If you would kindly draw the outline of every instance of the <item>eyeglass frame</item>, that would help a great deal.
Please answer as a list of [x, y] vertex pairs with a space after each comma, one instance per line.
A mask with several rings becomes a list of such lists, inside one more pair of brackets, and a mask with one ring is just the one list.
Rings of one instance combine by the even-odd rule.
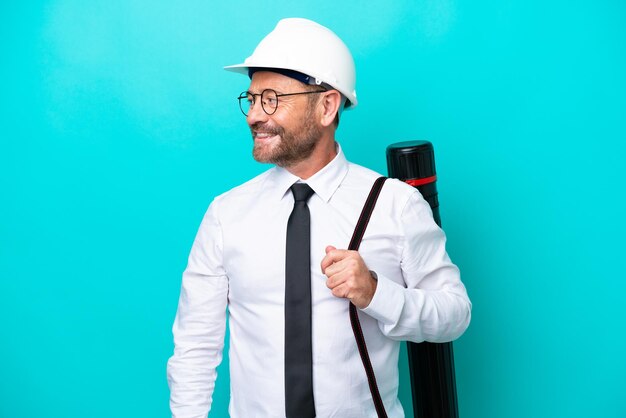
[[[239, 104], [240, 110], [247, 118], [248, 114], [244, 111], [244, 107], [242, 105], [242, 99], [248, 99], [248, 96], [252, 96], [253, 99], [249, 107], [249, 111], [253, 108], [256, 103], [256, 96], [259, 96], [261, 99], [261, 107], [264, 112], [268, 115], [273, 115], [277, 111], [279, 103], [279, 97], [280, 97], [309, 94], [322, 93], [327, 92], [327, 89], [315, 91], [310, 91], [290, 93], [279, 94], [273, 89], [265, 89], [260, 93], [255, 94], [248, 91], [244, 91], [237, 97]], [[271, 113], [267, 111], [263, 103], [262, 96], [268, 91], [273, 92], [276, 98], [276, 105]]]

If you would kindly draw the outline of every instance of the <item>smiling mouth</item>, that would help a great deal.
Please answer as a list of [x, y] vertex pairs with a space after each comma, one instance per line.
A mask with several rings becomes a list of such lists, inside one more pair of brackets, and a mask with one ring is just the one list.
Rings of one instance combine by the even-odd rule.
[[267, 142], [272, 139], [280, 135], [276, 132], [252, 131], [253, 140], [256, 142]]
[[272, 141], [277, 140], [277, 137], [280, 137], [282, 133], [280, 128], [272, 126], [268, 123], [258, 122], [250, 125], [250, 129], [254, 143], [260, 144]]
[[254, 139], [255, 138], [257, 138], [262, 139], [271, 137], [276, 135], [276, 133], [272, 132], [253, 132]]

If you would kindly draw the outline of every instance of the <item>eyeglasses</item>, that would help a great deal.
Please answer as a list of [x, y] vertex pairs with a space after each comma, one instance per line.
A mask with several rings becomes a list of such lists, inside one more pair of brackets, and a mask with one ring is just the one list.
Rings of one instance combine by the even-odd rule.
[[279, 94], [275, 91], [271, 89], [265, 89], [259, 94], [254, 94], [248, 91], [242, 92], [237, 99], [241, 110], [244, 115], [247, 116], [250, 110], [254, 107], [257, 95], [261, 97], [261, 105], [263, 110], [266, 114], [271, 115], [275, 113], [279, 102], [278, 97], [322, 93], [328, 90], [313, 91]]

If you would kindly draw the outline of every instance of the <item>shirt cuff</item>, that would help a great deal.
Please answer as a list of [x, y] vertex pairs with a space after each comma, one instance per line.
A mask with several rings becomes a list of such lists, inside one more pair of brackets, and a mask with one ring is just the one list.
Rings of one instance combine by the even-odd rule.
[[394, 324], [398, 321], [404, 305], [404, 297], [403, 293], [406, 289], [402, 286], [396, 283], [382, 275], [378, 274], [378, 278], [376, 290], [372, 299], [367, 307], [360, 310], [384, 324]]

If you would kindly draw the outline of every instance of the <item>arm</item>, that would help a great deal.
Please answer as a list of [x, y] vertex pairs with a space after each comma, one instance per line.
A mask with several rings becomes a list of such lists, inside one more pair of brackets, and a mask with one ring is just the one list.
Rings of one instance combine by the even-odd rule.
[[451, 262], [445, 250], [445, 234], [435, 223], [428, 205], [419, 193], [415, 192], [410, 197], [402, 212], [401, 220], [404, 233], [401, 266], [405, 287], [387, 278], [378, 271], [375, 279], [358, 252], [338, 249], [331, 246], [326, 248], [326, 255], [321, 264], [322, 270], [328, 277], [327, 285], [335, 296], [350, 299], [354, 305], [377, 320], [381, 330], [387, 337], [398, 340], [441, 342], [451, 341], [459, 337], [469, 325], [471, 314], [471, 305], [464, 286], [461, 281], [458, 268]]
[[381, 331], [390, 338], [398, 340], [441, 342], [451, 341], [457, 338], [466, 330], [471, 318], [471, 303], [461, 280], [459, 270], [451, 261], [445, 249], [445, 234], [434, 221], [428, 204], [418, 192], [412, 194], [401, 214], [404, 233], [404, 244], [402, 254], [401, 268], [406, 288], [380, 274], [375, 293], [369, 304], [363, 311], [378, 320]]
[[221, 361], [224, 342], [228, 288], [228, 280], [222, 264], [222, 240], [221, 229], [216, 214], [215, 202], [209, 208], [199, 229], [190, 254], [187, 267], [183, 274], [182, 285], [178, 308], [173, 328], [175, 349], [173, 356], [169, 359], [167, 367], [168, 382], [170, 389], [170, 406], [173, 418], [205, 418], [210, 410], [216, 377], [216, 368]]

